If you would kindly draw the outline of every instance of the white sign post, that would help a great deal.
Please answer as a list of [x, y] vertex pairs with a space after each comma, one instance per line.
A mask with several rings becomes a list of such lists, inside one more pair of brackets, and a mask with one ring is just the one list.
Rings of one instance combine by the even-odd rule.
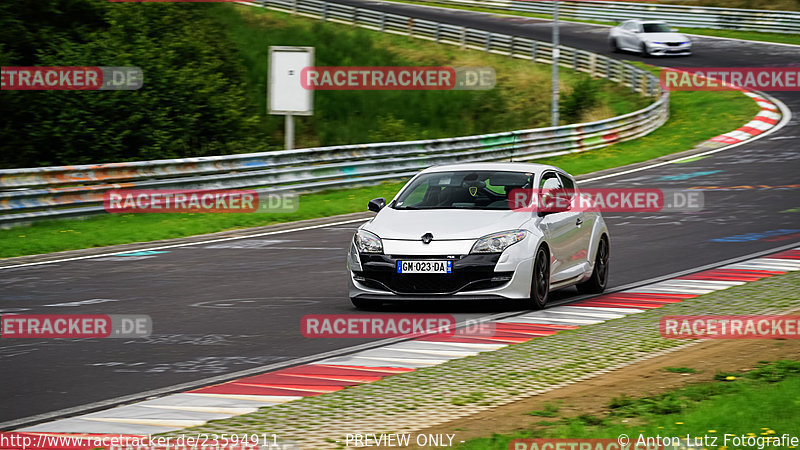
[[269, 46], [268, 103], [269, 114], [276, 114], [285, 115], [285, 149], [294, 149], [294, 115], [313, 115], [313, 90], [305, 89], [301, 83], [301, 71], [307, 67], [313, 67], [314, 59], [314, 47]]

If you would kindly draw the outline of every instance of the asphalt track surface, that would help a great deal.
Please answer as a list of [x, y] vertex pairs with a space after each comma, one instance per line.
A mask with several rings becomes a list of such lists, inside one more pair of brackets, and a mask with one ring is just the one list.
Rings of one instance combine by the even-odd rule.
[[[238, 240], [173, 248], [163, 253], [134, 256], [114, 256], [0, 270], [0, 313], [16, 311], [37, 314], [147, 314], [153, 318], [154, 335], [147, 339], [0, 340], [0, 423], [271, 364], [367, 342], [359, 339], [305, 339], [299, 331], [300, 318], [306, 314], [355, 313], [346, 293], [345, 249], [358, 223]], [[800, 183], [800, 124], [796, 115], [784, 128], [762, 139], [694, 161], [663, 166], [583, 184], [587, 187], [633, 187], [684, 188], [700, 186], [772, 186], [705, 191], [705, 210], [694, 213], [604, 213], [610, 229], [612, 254], [610, 288], [782, 246], [800, 240], [800, 199], [797, 188], [775, 187]], [[695, 38], [695, 55], [689, 58], [647, 59], [648, 63], [670, 66], [729, 67], [800, 65], [800, 48], [726, 40]], [[371, 8], [549, 41], [550, 23], [538, 19], [508, 18], [476, 13], [361, 2]], [[609, 55], [605, 27], [562, 22], [562, 44]], [[420, 304], [395, 308], [404, 312], [448, 312], [460, 319], [482, 316], [499, 310], [498, 305]], [[800, 92], [774, 92], [795, 114], [800, 113]], [[750, 233], [763, 233], [740, 241], [720, 242], [711, 240]], [[554, 295], [558, 299], [568, 299], [577, 293], [572, 287]], [[624, 59], [641, 60], [638, 55], [617, 55]]]

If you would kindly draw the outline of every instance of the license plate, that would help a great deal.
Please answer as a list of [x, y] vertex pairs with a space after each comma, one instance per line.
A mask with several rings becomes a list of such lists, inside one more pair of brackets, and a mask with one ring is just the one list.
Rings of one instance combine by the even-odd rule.
[[441, 261], [429, 260], [422, 261], [397, 261], [397, 273], [452, 273], [452, 261], [440, 260]]

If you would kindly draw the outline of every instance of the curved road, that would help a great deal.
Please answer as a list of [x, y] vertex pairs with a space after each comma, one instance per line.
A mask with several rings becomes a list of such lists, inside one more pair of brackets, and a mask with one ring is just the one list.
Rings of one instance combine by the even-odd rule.
[[[154, 335], [149, 339], [45, 340], [0, 340], [0, 423], [217, 376], [356, 345], [366, 340], [304, 339], [299, 332], [300, 318], [305, 314], [354, 313], [347, 298], [344, 261], [345, 249], [357, 222], [286, 233], [213, 243], [204, 243], [169, 249], [162, 253], [84, 259], [0, 270], [0, 312], [111, 314], [147, 314], [153, 318]], [[615, 187], [770, 186], [706, 191], [705, 208], [701, 213], [648, 214], [606, 214], [612, 237], [611, 288], [800, 241], [800, 198], [797, 187], [779, 187], [800, 184], [800, 124], [795, 116], [783, 129], [762, 139], [694, 161], [663, 166], [585, 184], [594, 187]], [[800, 64], [800, 48], [726, 40], [695, 38], [696, 54], [691, 58], [650, 59], [646, 62], [673, 66], [743, 66]], [[360, 4], [377, 9], [549, 41], [551, 24], [545, 20], [501, 17], [486, 14], [347, 0], [341, 3]], [[562, 44], [607, 54], [605, 27], [566, 23], [562, 25]], [[492, 312], [484, 306], [456, 305], [457, 318], [477, 317]], [[800, 92], [772, 93], [794, 111], [800, 112]], [[411, 310], [451, 311], [447, 306], [418, 306]], [[562, 300], [576, 294], [573, 288], [558, 294]], [[723, 241], [712, 240], [751, 233], [749, 237]], [[637, 55], [622, 55], [628, 59], [639, 60]]]

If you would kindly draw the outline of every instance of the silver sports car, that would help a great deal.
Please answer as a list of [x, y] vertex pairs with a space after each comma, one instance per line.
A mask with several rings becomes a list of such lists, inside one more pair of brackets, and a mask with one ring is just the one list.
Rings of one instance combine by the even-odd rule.
[[676, 32], [663, 21], [658, 21], [634, 19], [626, 21], [615, 27], [611, 28], [609, 35], [609, 44], [614, 51], [626, 51], [637, 52], [644, 56], [669, 55], [690, 55], [692, 51], [692, 41], [686, 36]]
[[[604, 290], [607, 282], [609, 258], [609, 234], [600, 212], [579, 210], [570, 204], [578, 194], [573, 177], [556, 167], [525, 163], [470, 163], [434, 167], [424, 170], [411, 179], [388, 204], [383, 197], [371, 200], [368, 208], [378, 214], [358, 229], [353, 238], [347, 259], [349, 274], [349, 296], [357, 308], [376, 308], [384, 301], [445, 299], [478, 300], [523, 300], [532, 308], [544, 308], [551, 290], [576, 284], [581, 292], [598, 293]], [[524, 200], [525, 207], [519, 207], [519, 192], [536, 192], [551, 196], [563, 193], [571, 200], [550, 208], [534, 206], [536, 195]]]

